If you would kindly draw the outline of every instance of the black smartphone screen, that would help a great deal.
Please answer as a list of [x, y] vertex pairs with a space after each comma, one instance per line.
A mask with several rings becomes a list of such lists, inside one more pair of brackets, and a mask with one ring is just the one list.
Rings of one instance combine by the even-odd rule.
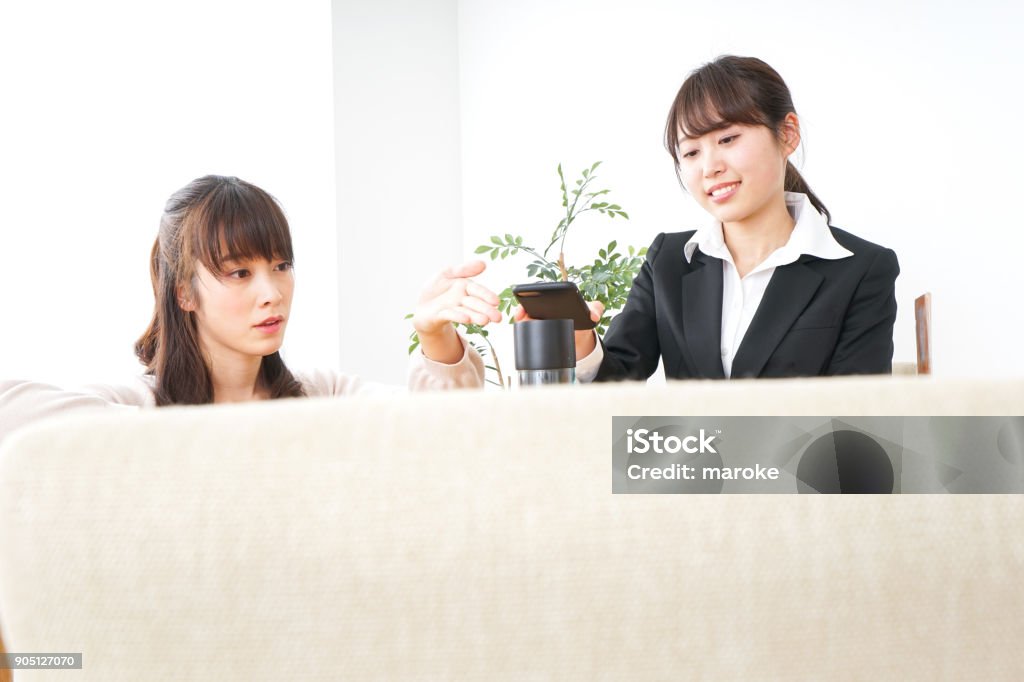
[[535, 283], [516, 285], [511, 290], [529, 317], [540, 320], [547, 319], [573, 319], [575, 330], [592, 330], [597, 324], [590, 318], [590, 311], [574, 282], [537, 282]]

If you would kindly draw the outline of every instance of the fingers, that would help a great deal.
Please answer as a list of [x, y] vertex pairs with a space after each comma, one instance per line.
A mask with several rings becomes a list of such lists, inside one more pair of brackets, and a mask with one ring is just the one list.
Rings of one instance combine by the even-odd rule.
[[444, 308], [434, 313], [437, 319], [463, 324], [474, 324], [480, 326], [484, 326], [493, 321], [495, 322], [500, 321], [500, 313], [496, 313], [496, 317], [462, 306], [454, 307]]
[[459, 265], [446, 268], [422, 291], [419, 302], [413, 316], [413, 328], [421, 334], [433, 334], [450, 323], [469, 324], [484, 326], [492, 322], [501, 322], [502, 316], [497, 307], [501, 300], [494, 292], [469, 278], [486, 270], [486, 262], [479, 260], [472, 260]]
[[495, 306], [499, 303], [499, 297], [492, 291], [486, 287], [475, 282], [469, 278], [482, 272], [487, 266], [482, 260], [467, 261], [461, 265], [448, 267], [438, 275], [436, 279], [426, 287], [420, 301], [437, 298], [452, 294], [459, 297], [466, 295], [475, 297]]
[[[466, 295], [460, 301], [460, 308], [472, 313], [477, 313], [484, 316], [489, 321], [496, 322], [500, 322], [501, 318], [501, 313], [497, 310], [496, 305], [497, 301], [496, 296], [493, 304], [479, 298]], [[486, 322], [474, 322], [477, 324], [486, 324]]]
[[460, 297], [469, 294], [496, 306], [499, 301], [498, 296], [489, 289], [472, 281], [469, 277], [481, 273], [487, 266], [482, 260], [467, 261], [461, 265], [447, 267], [442, 271], [421, 290], [420, 303], [424, 303], [441, 298]]
[[600, 322], [605, 309], [604, 305], [599, 301], [591, 301], [587, 303], [590, 313], [591, 319], [595, 322]]
[[514, 307], [512, 312], [514, 321], [518, 322], [531, 319], [526, 313], [522, 306], [517, 306]]
[[486, 302], [494, 306], [499, 303], [499, 297], [491, 290], [473, 281], [468, 281], [466, 285], [466, 294]]
[[462, 265], [448, 267], [442, 273], [442, 277], [450, 279], [473, 277], [483, 272], [486, 268], [486, 262], [478, 259], [464, 262]]

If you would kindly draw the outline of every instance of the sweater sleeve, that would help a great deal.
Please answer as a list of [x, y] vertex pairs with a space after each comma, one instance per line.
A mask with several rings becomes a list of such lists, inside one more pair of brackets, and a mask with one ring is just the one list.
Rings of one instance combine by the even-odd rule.
[[[478, 352], [460, 336], [464, 347], [464, 354], [458, 362], [451, 364], [436, 362], [424, 356], [421, 350], [414, 351], [409, 359], [407, 389], [413, 391], [445, 390], [456, 388], [478, 388], [483, 386], [485, 369], [483, 361]], [[315, 370], [296, 374], [309, 397], [355, 395], [384, 395], [402, 392], [402, 387], [363, 380], [357, 376], [329, 370]]]
[[410, 358], [408, 377], [408, 388], [413, 391], [444, 390], [456, 388], [481, 388], [485, 383], [485, 368], [483, 360], [477, 351], [460, 334], [459, 338], [463, 345], [464, 353], [461, 359], [453, 364], [444, 364], [427, 358], [419, 348], [413, 352]]
[[141, 382], [138, 387], [97, 385], [71, 391], [40, 382], [16, 380], [1, 380], [0, 385], [0, 445], [14, 431], [23, 426], [42, 419], [75, 411], [105, 409], [135, 410], [152, 402], [152, 396]]

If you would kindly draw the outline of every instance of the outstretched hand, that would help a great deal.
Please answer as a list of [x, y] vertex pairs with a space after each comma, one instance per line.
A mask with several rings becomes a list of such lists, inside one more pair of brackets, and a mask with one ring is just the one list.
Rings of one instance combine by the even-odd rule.
[[464, 350], [451, 323], [484, 325], [501, 321], [502, 316], [497, 307], [500, 299], [494, 292], [471, 279], [485, 270], [486, 264], [480, 260], [472, 260], [457, 266], [447, 268], [424, 287], [413, 315], [413, 326], [419, 336], [424, 353], [428, 358], [452, 365], [462, 357]]
[[491, 322], [501, 322], [502, 316], [497, 307], [500, 298], [489, 289], [470, 279], [484, 271], [487, 265], [479, 259], [446, 269], [424, 287], [413, 317], [413, 326], [420, 335], [435, 333], [452, 323], [485, 325]]

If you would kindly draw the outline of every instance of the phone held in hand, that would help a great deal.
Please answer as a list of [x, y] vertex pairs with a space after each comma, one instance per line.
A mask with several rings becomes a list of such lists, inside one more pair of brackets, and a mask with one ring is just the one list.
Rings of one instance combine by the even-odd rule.
[[571, 319], [574, 323], [574, 330], [591, 330], [597, 325], [591, 318], [589, 309], [574, 282], [536, 282], [517, 285], [512, 288], [512, 292], [529, 317], [536, 320], [559, 319]]

